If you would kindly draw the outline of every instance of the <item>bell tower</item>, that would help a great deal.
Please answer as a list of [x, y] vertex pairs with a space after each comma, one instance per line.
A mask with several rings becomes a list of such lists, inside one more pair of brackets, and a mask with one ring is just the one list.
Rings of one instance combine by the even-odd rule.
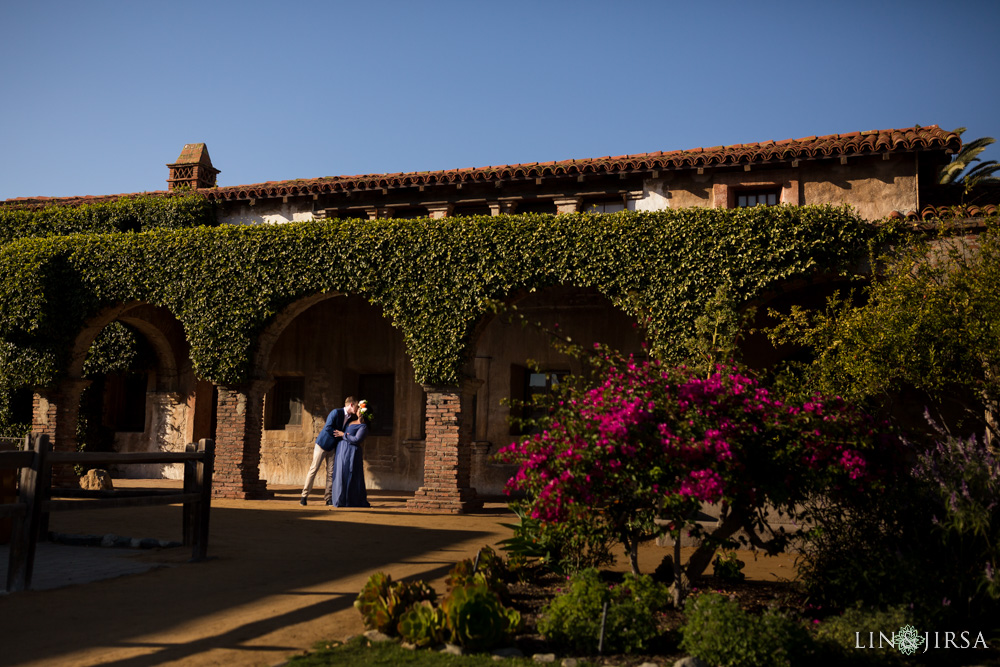
[[206, 145], [202, 143], [186, 144], [176, 162], [167, 165], [170, 170], [169, 177], [167, 181], [169, 190], [211, 188], [216, 186], [216, 175], [221, 171], [213, 167]]

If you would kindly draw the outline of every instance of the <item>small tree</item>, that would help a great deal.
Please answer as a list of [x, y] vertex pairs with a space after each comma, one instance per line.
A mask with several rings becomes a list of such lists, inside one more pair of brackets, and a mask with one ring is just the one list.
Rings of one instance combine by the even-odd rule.
[[1000, 279], [1000, 231], [995, 220], [976, 238], [955, 237], [916, 241], [887, 258], [886, 275], [868, 288], [864, 305], [854, 306], [842, 299], [831, 299], [825, 312], [811, 312], [795, 309], [787, 317], [772, 313], [783, 321], [769, 332], [774, 341], [803, 345], [811, 350], [815, 359], [805, 368], [803, 377], [810, 390], [841, 394], [857, 402], [887, 406], [894, 395], [909, 387], [922, 391], [933, 407], [958, 402], [978, 425], [987, 428], [994, 439], [1000, 434], [997, 427], [1000, 416], [1000, 298], [996, 297]]
[[658, 534], [656, 518], [665, 518], [677, 544], [683, 530], [701, 534], [696, 519], [701, 503], [720, 503], [724, 511], [718, 526], [707, 534], [683, 571], [675, 557], [675, 597], [683, 590], [683, 573], [692, 578], [704, 572], [716, 547], [744, 528], [758, 547], [778, 552], [791, 536], [770, 529], [764, 511], [769, 508], [794, 514], [807, 496], [876, 481], [871, 460], [873, 434], [872, 426], [837, 399], [827, 401], [817, 397], [797, 405], [784, 404], [754, 380], [734, 368], [719, 367], [707, 377], [698, 377], [687, 367], [669, 367], [657, 361], [638, 362], [603, 352], [595, 357], [595, 382], [577, 378], [567, 383], [552, 397], [548, 416], [541, 420], [542, 431], [500, 450], [498, 459], [521, 466], [508, 485], [508, 493], [525, 492], [533, 517], [547, 523], [573, 523], [582, 530], [606, 524], [624, 545], [633, 573], [638, 574], [638, 545]]

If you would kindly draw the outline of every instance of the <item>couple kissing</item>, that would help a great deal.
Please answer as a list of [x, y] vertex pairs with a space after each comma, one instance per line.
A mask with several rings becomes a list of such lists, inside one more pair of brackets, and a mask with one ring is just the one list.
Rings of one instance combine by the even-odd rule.
[[324, 494], [325, 505], [336, 507], [370, 507], [367, 497], [364, 475], [362, 442], [367, 436], [371, 414], [364, 400], [359, 401], [350, 395], [345, 401], [343, 408], [338, 408], [330, 412], [323, 427], [315, 441], [312, 462], [302, 492], [300, 504], [305, 506], [320, 467], [326, 463], [327, 482]]

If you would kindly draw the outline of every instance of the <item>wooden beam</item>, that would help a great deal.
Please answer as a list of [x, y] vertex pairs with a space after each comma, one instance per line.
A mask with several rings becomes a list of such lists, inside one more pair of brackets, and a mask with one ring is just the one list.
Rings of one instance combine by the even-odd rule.
[[189, 460], [197, 460], [203, 457], [203, 453], [169, 452], [140, 452], [126, 453], [110, 452], [106, 453], [100, 452], [50, 452], [48, 459], [53, 465], [60, 464], [98, 464], [145, 463], [182, 463]]
[[116, 498], [106, 498], [86, 500], [62, 499], [45, 500], [42, 504], [42, 511], [49, 512], [120, 508], [129, 507], [181, 504], [200, 500], [201, 496], [199, 493], [174, 493], [170, 494], [164, 494]]
[[0, 453], [0, 469], [5, 468], [21, 468], [30, 466], [34, 460], [35, 454], [33, 451], [4, 451]]

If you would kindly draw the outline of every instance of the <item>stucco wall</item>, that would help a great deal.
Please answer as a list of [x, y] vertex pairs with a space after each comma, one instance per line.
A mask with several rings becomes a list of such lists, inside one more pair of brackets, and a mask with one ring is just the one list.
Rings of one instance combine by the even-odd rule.
[[863, 218], [873, 220], [884, 218], [896, 210], [903, 212], [918, 210], [915, 158], [912, 154], [888, 160], [877, 158], [851, 158], [847, 164], [826, 163], [822, 166], [804, 162], [801, 169], [805, 203], [852, 204]]
[[896, 210], [904, 212], [917, 209], [917, 184], [914, 155], [903, 155], [887, 160], [877, 157], [852, 157], [844, 165], [835, 160], [803, 161], [796, 167], [776, 169], [754, 167], [750, 171], [738, 170], [707, 169], [700, 175], [693, 171], [670, 173], [643, 182], [643, 196], [634, 203], [637, 210], [654, 210], [695, 206], [725, 208], [733, 205], [735, 196], [742, 190], [775, 186], [781, 188], [780, 203], [792, 205], [807, 204], [849, 204], [855, 207], [862, 217], [871, 220], [884, 218]]
[[645, 180], [643, 184], [643, 196], [635, 204], [636, 210], [662, 210], [668, 208], [681, 208], [693, 206], [710, 206], [712, 199], [712, 177], [711, 173], [699, 175], [695, 172], [669, 173], [662, 178]]
[[279, 200], [255, 203], [252, 207], [248, 202], [236, 202], [228, 203], [220, 210], [218, 219], [221, 224], [273, 224], [313, 219], [311, 199], [304, 199], [298, 198], [283, 202]]

